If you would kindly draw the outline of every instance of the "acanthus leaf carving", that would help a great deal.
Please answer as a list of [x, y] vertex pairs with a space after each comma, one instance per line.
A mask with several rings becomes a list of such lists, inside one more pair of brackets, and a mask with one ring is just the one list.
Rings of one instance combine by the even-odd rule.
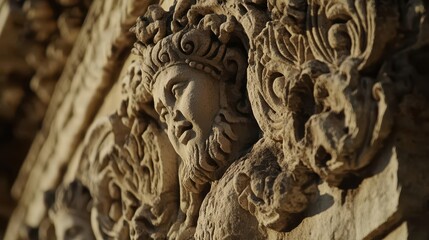
[[391, 109], [389, 105], [392, 101], [391, 82], [377, 82], [377, 79], [361, 76], [358, 72], [357, 67], [360, 61], [355, 59], [347, 59], [341, 64], [341, 68], [335, 74], [323, 74], [318, 77], [316, 86], [319, 97], [316, 101], [322, 107], [323, 111], [309, 119], [306, 130], [308, 137], [302, 147], [307, 153], [308, 160], [312, 168], [325, 179], [332, 184], [339, 185], [344, 177], [349, 173], [363, 168], [368, 165], [376, 152], [382, 145], [381, 141], [388, 136], [392, 123]]
[[179, 203], [178, 183], [177, 176], [178, 172], [177, 157], [165, 135], [161, 131], [156, 123], [150, 117], [150, 113], [143, 114], [144, 110], [136, 107], [133, 92], [130, 85], [140, 80], [141, 72], [138, 62], [133, 62], [123, 80], [123, 101], [116, 113], [94, 125], [85, 141], [85, 146], [81, 156], [81, 173], [78, 177], [82, 178], [88, 185], [94, 200], [92, 211], [92, 219], [93, 229], [97, 239], [104, 239], [108, 238], [121, 239], [127, 238], [138, 239], [145, 238], [163, 239], [167, 238], [170, 227], [176, 220]]
[[[92, 192], [95, 196], [94, 213], [99, 230], [99, 237], [103, 238], [110, 237], [122, 239], [129, 236], [133, 239], [146, 238], [165, 238], [170, 226], [175, 220], [175, 216], [178, 206], [178, 196], [175, 192], [177, 182], [175, 178], [177, 171], [175, 165], [167, 161], [175, 161], [177, 157], [168, 151], [169, 145], [153, 124], [146, 124], [135, 121], [129, 134], [124, 141], [124, 145], [113, 145], [107, 154], [94, 159], [90, 166], [90, 173], [92, 177]], [[112, 121], [121, 121], [117, 117]]]
[[[363, 168], [368, 165], [375, 152], [381, 147], [380, 143], [388, 134], [391, 125], [389, 104], [392, 100], [388, 82], [382, 82], [376, 77], [362, 76], [359, 72], [379, 62], [380, 55], [385, 44], [391, 40], [393, 31], [382, 38], [375, 40], [375, 32], [381, 19], [376, 12], [383, 10], [383, 4], [377, 6], [373, 1], [362, 3], [352, 1], [344, 2], [310, 1], [306, 3], [302, 1], [269, 1], [269, 7], [272, 11], [273, 19], [257, 39], [253, 59], [260, 59], [250, 68], [249, 75], [250, 82], [260, 87], [250, 91], [252, 101], [257, 119], [267, 136], [284, 142], [285, 164], [291, 165], [292, 161], [303, 161], [307, 166], [333, 185], [340, 185], [345, 175]], [[374, 135], [367, 135], [375, 130]]]
[[304, 216], [304, 212], [309, 204], [313, 202], [317, 197], [318, 192], [316, 183], [317, 179], [316, 175], [312, 173], [303, 165], [296, 166], [293, 172], [282, 169], [276, 160], [282, 158], [281, 146], [277, 143], [273, 143], [272, 140], [265, 139], [255, 144], [256, 148], [251, 152], [251, 156], [246, 161], [247, 165], [247, 169], [239, 172], [234, 178], [234, 188], [238, 196], [238, 201], [241, 207], [247, 210], [256, 217], [259, 223], [264, 226], [279, 231], [290, 231], [300, 223]]
[[[383, 9], [385, 3], [376, 4], [372, 1], [361, 3], [356, 2], [298, 1], [268, 1], [268, 7], [272, 12], [272, 19], [254, 41], [254, 49], [250, 49], [250, 66], [248, 70], [248, 88], [253, 111], [265, 137], [281, 143], [284, 155], [277, 160], [284, 176], [310, 176], [312, 171], [332, 186], [348, 187], [349, 182], [361, 178], [360, 170], [369, 165], [373, 157], [383, 145], [383, 141], [388, 135], [393, 124], [391, 106], [393, 102], [392, 83], [380, 75], [374, 76], [362, 73], [380, 63], [380, 58], [386, 45], [392, 40], [395, 33], [390, 24], [386, 35], [381, 37], [374, 32], [380, 28], [382, 19], [395, 19], [393, 14]], [[288, 228], [288, 225], [300, 218], [288, 219], [289, 214], [283, 214], [283, 220], [266, 214], [272, 207], [276, 212], [287, 206], [296, 206], [296, 202], [279, 204], [280, 199], [275, 197], [275, 191], [267, 194], [275, 201], [261, 208], [246, 207], [247, 203], [242, 204], [266, 226], [280, 231]], [[302, 213], [315, 200], [314, 195], [318, 189], [312, 188], [314, 192], [300, 202], [304, 206], [293, 209]], [[306, 191], [303, 184], [298, 192], [289, 195], [292, 199]], [[383, 11], [392, 15], [382, 16], [378, 14]], [[318, 182], [313, 177], [313, 187]], [[255, 195], [249, 192], [248, 196]], [[290, 179], [289, 184], [294, 185]], [[282, 177], [287, 181], [288, 177]]]

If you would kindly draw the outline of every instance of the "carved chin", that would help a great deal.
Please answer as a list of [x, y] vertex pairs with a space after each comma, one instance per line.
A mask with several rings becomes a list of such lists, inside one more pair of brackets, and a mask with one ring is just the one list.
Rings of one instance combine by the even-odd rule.
[[[218, 130], [213, 130], [207, 141], [204, 143], [188, 146], [189, 150], [187, 155], [184, 159], [189, 174], [184, 178], [185, 185], [189, 190], [195, 192], [205, 183], [217, 180], [221, 177], [228, 166], [228, 161], [229, 154], [222, 151], [222, 144], [226, 143], [225, 139], [225, 134]], [[228, 145], [233, 144], [228, 138]]]
[[207, 144], [195, 144], [190, 150], [189, 159], [188, 163], [190, 168], [190, 178], [198, 184], [203, 184], [210, 181], [216, 180], [215, 173], [219, 168], [218, 163], [213, 159], [211, 159], [207, 151]]

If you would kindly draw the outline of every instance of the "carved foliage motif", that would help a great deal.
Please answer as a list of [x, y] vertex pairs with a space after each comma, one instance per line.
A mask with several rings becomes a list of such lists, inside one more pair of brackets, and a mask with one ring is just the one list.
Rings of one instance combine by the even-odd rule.
[[[261, 174], [252, 173], [236, 178], [238, 187], [243, 185], [242, 179], [250, 179], [249, 186], [248, 200], [241, 204], [245, 209], [249, 209], [263, 225], [280, 231], [290, 229], [301, 217], [308, 205], [315, 200], [317, 182], [313, 172], [331, 185], [345, 187], [350, 179], [356, 178], [360, 170], [367, 166], [389, 133], [392, 125], [391, 105], [392, 101], [391, 83], [373, 74], [361, 74], [366, 71], [371, 72], [375, 65], [379, 64], [386, 44], [393, 39], [394, 34], [393, 25], [385, 27], [386, 35], [382, 36], [374, 34], [385, 25], [379, 23], [386, 19], [392, 18], [393, 14], [386, 10], [385, 3], [350, 1], [268, 1], [268, 8], [271, 12], [271, 19], [255, 40], [250, 50], [248, 76], [248, 89], [253, 111], [265, 137], [281, 143], [283, 152], [282, 156], [277, 154], [280, 173], [262, 174], [267, 178], [276, 179], [270, 184], [264, 186], [272, 190], [258, 196], [259, 189], [250, 186], [257, 184]], [[280, 191], [274, 182], [284, 184], [284, 191]], [[277, 192], [282, 192], [281, 196], [275, 196]], [[248, 208], [249, 203], [257, 207]], [[238, 191], [243, 196], [242, 189]]]
[[[176, 157], [165, 135], [161, 134], [159, 129], [153, 122], [147, 121], [127, 115], [124, 108], [129, 103], [126, 97], [118, 114], [113, 115], [106, 121], [92, 131], [93, 135], [88, 138], [92, 145], [101, 139], [101, 142], [83, 152], [83, 159], [89, 162], [89, 184], [94, 200], [94, 206], [92, 215], [94, 230], [98, 238], [106, 238], [125, 239], [129, 236], [133, 239], [150, 238], [161, 239], [166, 238], [169, 229], [175, 220], [179, 205], [178, 195], [177, 168]], [[132, 65], [124, 81], [126, 86], [136, 75], [135, 65]]]
[[361, 2], [357, 1], [269, 1], [269, 7], [272, 11], [272, 18], [256, 41], [256, 47], [251, 58], [252, 65], [249, 70], [249, 92], [258, 122], [270, 138], [283, 141], [285, 156], [284, 165], [294, 165], [293, 162], [302, 161], [325, 180], [334, 185], [340, 185], [347, 175], [366, 166], [380, 147], [380, 143], [387, 135], [391, 126], [389, 114], [389, 103], [391, 96], [389, 92], [389, 83], [368, 75], [360, 73], [379, 63], [384, 46], [391, 40], [394, 32], [387, 28], [386, 35], [381, 37], [375, 34], [381, 26], [377, 23], [383, 20], [378, 14], [383, 10], [383, 4], [377, 7], [374, 1]]

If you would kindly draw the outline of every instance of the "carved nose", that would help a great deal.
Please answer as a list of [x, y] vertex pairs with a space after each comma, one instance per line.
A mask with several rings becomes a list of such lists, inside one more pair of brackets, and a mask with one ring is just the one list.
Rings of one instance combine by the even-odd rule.
[[174, 121], [178, 121], [185, 120], [185, 119], [182, 113], [180, 113], [182, 112], [178, 110], [174, 110], [173, 113], [173, 119]]

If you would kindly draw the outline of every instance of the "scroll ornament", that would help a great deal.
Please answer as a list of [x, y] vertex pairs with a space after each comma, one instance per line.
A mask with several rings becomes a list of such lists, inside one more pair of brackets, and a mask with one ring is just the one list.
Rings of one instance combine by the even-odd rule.
[[[276, 174], [266, 173], [265, 177], [272, 180], [265, 182], [265, 190], [259, 198], [256, 190], [250, 191], [245, 202], [240, 202], [243, 208], [248, 209], [265, 226], [280, 231], [287, 231], [294, 227], [305, 215], [306, 208], [317, 199], [317, 177], [334, 187], [351, 188], [364, 177], [362, 170], [370, 164], [375, 155], [382, 146], [392, 127], [392, 104], [393, 100], [392, 85], [389, 79], [373, 72], [380, 65], [385, 48], [392, 40], [395, 35], [394, 25], [384, 24], [389, 18], [393, 21], [395, 16], [384, 3], [377, 4], [373, 1], [326, 1], [322, 0], [306, 1], [299, 0], [281, 1], [268, 1], [268, 8], [271, 12], [271, 19], [255, 40], [249, 52], [248, 90], [253, 112], [264, 134], [264, 138], [272, 140], [280, 144], [282, 152], [277, 161], [281, 172]], [[238, 193], [243, 195], [243, 182], [248, 182], [249, 189], [257, 185], [259, 175], [246, 174], [236, 178]], [[375, 34], [382, 30], [385, 34]]]

